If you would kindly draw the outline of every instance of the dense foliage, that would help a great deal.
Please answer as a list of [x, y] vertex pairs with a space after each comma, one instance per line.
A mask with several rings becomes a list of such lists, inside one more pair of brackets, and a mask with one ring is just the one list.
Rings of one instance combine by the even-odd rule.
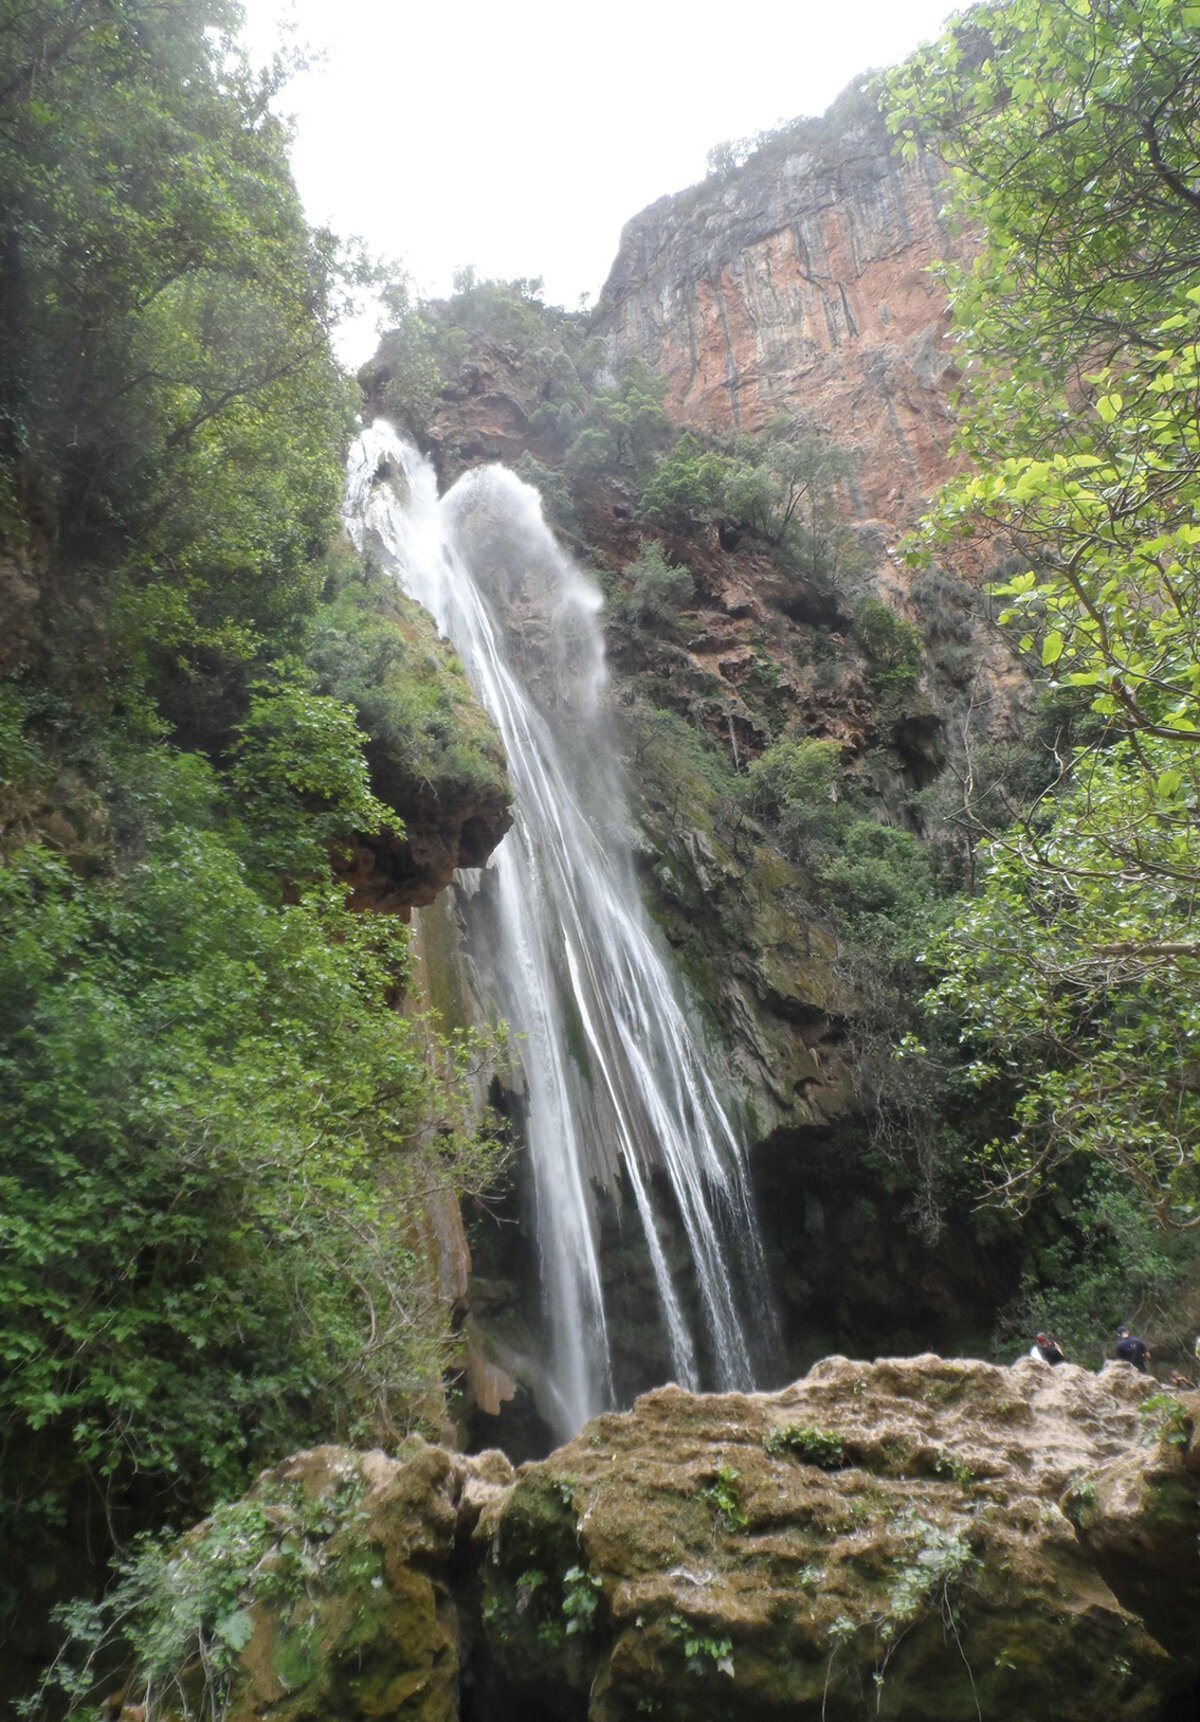
[[930, 1007], [959, 1017], [981, 1091], [1005, 1081], [1015, 1095], [1016, 1138], [1007, 1133], [992, 1146], [992, 1178], [1007, 1198], [1027, 1202], [1070, 1154], [1094, 1156], [1124, 1179], [1127, 1196], [1169, 1227], [1200, 1227], [1200, 1117], [1193, 1050], [1200, 949], [1191, 930], [1200, 865], [1197, 843], [1200, 629], [1195, 607], [1200, 511], [1200, 442], [1196, 416], [1200, 342], [1200, 9], [1171, 0], [1097, 0], [1091, 7], [1016, 0], [977, 8], [890, 79], [887, 102], [906, 149], [929, 139], [953, 166], [955, 206], [984, 236], [974, 264], [947, 272], [969, 383], [959, 407], [971, 474], [948, 489], [928, 527], [931, 542], [966, 531], [999, 535], [1021, 557], [1020, 571], [1000, 588], [1022, 650], [1093, 708], [1092, 735], [1060, 752], [1057, 779], [1015, 826], [994, 836], [981, 896], [935, 954], [944, 974]]
[[400, 833], [395, 783], [496, 776], [495, 752], [454, 668], [355, 561], [333, 554], [350, 396], [327, 337], [350, 278], [328, 237], [306, 227], [286, 163], [286, 133], [270, 109], [279, 73], [257, 74], [241, 58], [223, 0], [38, 0], [0, 22], [0, 779], [0, 1488], [0, 1532], [11, 1563], [0, 1585], [0, 1622], [81, 1581], [82, 1548], [97, 1562], [132, 1529], [189, 1516], [291, 1445], [341, 1434], [378, 1441], [442, 1416], [449, 1313], [431, 1288], [429, 1212], [487, 1174], [494, 1152], [465, 1130], [461, 1075], [473, 1048], [440, 1044], [429, 1025], [396, 1010], [408, 973], [403, 927], [350, 911], [331, 864], [351, 837]]

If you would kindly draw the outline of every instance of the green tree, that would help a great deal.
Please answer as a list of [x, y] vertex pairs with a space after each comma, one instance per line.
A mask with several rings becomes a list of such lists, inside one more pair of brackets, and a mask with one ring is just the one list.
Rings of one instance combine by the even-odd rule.
[[726, 447], [705, 447], [690, 431], [678, 439], [668, 456], [659, 463], [643, 489], [642, 502], [648, 515], [680, 530], [715, 524], [726, 547], [733, 548], [742, 535], [751, 534], [774, 548], [786, 547], [791, 558], [812, 573], [831, 573], [836, 561], [838, 534], [834, 501], [836, 485], [846, 472], [846, 458], [828, 439], [782, 420], [769, 427], [763, 435], [737, 437]]
[[662, 403], [667, 383], [642, 360], [629, 360], [615, 388], [601, 390], [590, 401], [578, 436], [566, 453], [566, 471], [574, 478], [606, 470], [624, 470], [644, 482], [656, 460], [674, 439], [674, 429]]
[[0, 494], [0, 524], [19, 553], [30, 534], [94, 570], [86, 600], [120, 607], [119, 656], [161, 662], [164, 680], [252, 656], [259, 636], [300, 620], [320, 595], [313, 557], [335, 517], [349, 401], [327, 341], [345, 283], [333, 241], [307, 227], [286, 164], [286, 132], [269, 108], [281, 71], [260, 76], [249, 68], [232, 35], [236, 14], [217, 0], [52, 0], [21, 11], [0, 37], [0, 210], [6, 237], [0, 264], [0, 299], [6, 312], [0, 343]]
[[926, 1002], [931, 1016], [958, 1023], [977, 1089], [1007, 1088], [1018, 1095], [1015, 1136], [994, 1138], [983, 1156], [990, 1182], [1004, 1198], [1024, 1207], [1071, 1153], [1083, 1152], [1106, 1163], [1134, 1185], [1160, 1224], [1182, 1229], [1200, 1225], [1200, 1075], [1194, 1055], [1200, 947], [1190, 933], [1195, 892], [1188, 877], [1196, 856], [1191, 816], [1163, 820], [1154, 768], [1158, 742], [1144, 750], [1116, 747], [1077, 773], [1077, 784], [1059, 791], [1039, 825], [1003, 835], [987, 848], [985, 888], [929, 958], [944, 975]]
[[401, 430], [417, 436], [426, 430], [444, 381], [435, 346], [436, 335], [422, 309], [413, 303], [408, 279], [397, 276], [386, 285], [381, 296], [388, 321], [370, 364], [360, 374], [360, 381], [370, 393], [378, 389], [383, 414]]
[[1200, 1148], [1190, 1058], [1198, 948], [1191, 931], [1200, 867], [1197, 833], [1200, 643], [1195, 606], [1200, 508], [1200, 441], [1196, 414], [1200, 313], [1200, 9], [1171, 0], [1103, 0], [1077, 7], [1044, 0], [978, 7], [888, 80], [889, 121], [909, 153], [928, 140], [952, 166], [954, 205], [983, 235], [975, 262], [947, 273], [966, 373], [960, 443], [975, 469], [945, 492], [926, 527], [930, 544], [974, 530], [1007, 539], [1026, 566], [999, 588], [1023, 649], [1059, 684], [1080, 689], [1103, 727], [1099, 738], [1060, 756], [1057, 782], [988, 853], [984, 891], [936, 954], [945, 972], [930, 1008], [959, 1012], [980, 1082], [1015, 1081], [1017, 1136], [991, 1147], [995, 1186], [1008, 1198], [1025, 1200], [1070, 1152], [1098, 1156], [1130, 1182], [1163, 1225], [1200, 1223]]
[[1096, 0], [1085, 6], [1050, 0], [1010, 0], [975, 7], [884, 81], [888, 125], [910, 158], [925, 143], [952, 167], [954, 204], [965, 223], [983, 227], [983, 254], [946, 272], [955, 306], [957, 340], [972, 379], [962, 436], [969, 451], [985, 458], [1062, 448], [1079, 402], [1073, 391], [1087, 372], [1131, 353], [1138, 364], [1162, 346], [1155, 328], [1194, 284], [1200, 262], [1197, 140], [1200, 124], [1196, 7], [1176, 0]]
[[631, 585], [621, 605], [621, 613], [635, 625], [668, 624], [678, 618], [679, 609], [693, 599], [695, 588], [689, 569], [669, 561], [660, 543], [650, 540], [644, 542], [635, 560], [622, 570]]
[[855, 630], [872, 662], [874, 679], [881, 688], [898, 690], [912, 686], [918, 678], [923, 657], [923, 648], [919, 630], [899, 617], [890, 606], [875, 598], [867, 598], [859, 605], [854, 618]]

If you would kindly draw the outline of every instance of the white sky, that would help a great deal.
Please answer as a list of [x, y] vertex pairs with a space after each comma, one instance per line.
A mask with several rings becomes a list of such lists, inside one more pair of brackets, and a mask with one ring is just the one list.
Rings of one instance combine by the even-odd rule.
[[[542, 0], [490, 5], [464, 0], [244, 0], [251, 51], [264, 58], [281, 19], [292, 19], [298, 40], [325, 58], [289, 86], [278, 106], [296, 118], [294, 169], [310, 220], [365, 239], [372, 252], [404, 263], [422, 295], [447, 294], [454, 268], [473, 263], [480, 277], [542, 276], [547, 300], [574, 308], [584, 293], [595, 299], [612, 262], [623, 223], [653, 200], [703, 178], [708, 148], [805, 113], [820, 114], [856, 72], [893, 63], [938, 31], [952, 0], [727, 0], [719, 8], [706, 0], [597, 0], [579, 9]], [[374, 346], [371, 323], [348, 333], [343, 358], [360, 363]]]

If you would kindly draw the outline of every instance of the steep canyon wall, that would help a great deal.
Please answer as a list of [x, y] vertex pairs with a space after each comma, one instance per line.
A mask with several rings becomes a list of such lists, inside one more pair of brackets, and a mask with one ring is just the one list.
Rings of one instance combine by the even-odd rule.
[[930, 266], [970, 245], [950, 232], [940, 213], [944, 192], [942, 168], [928, 155], [902, 164], [877, 113], [856, 85], [822, 119], [799, 122], [771, 140], [741, 166], [653, 204], [628, 223], [601, 299], [597, 327], [609, 343], [615, 369], [636, 356], [668, 379], [667, 407], [685, 425], [711, 430], [757, 431], [781, 412], [795, 414], [828, 431], [856, 455], [856, 515], [908, 524], [921, 501], [946, 475], [952, 419], [946, 395], [956, 373], [948, 339], [946, 297]]

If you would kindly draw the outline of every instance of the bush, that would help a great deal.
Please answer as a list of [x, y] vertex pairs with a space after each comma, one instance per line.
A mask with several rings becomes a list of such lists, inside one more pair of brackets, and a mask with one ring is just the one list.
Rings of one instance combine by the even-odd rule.
[[841, 750], [836, 742], [807, 737], [801, 741], [779, 740], [751, 765], [744, 779], [743, 797], [752, 812], [772, 828], [784, 850], [811, 866], [833, 839], [839, 824], [840, 811], [837, 805], [838, 770]]
[[859, 606], [854, 619], [855, 631], [872, 663], [872, 679], [881, 689], [898, 690], [912, 686], [919, 677], [923, 654], [920, 631], [899, 617], [888, 605], [875, 598], [867, 598]]
[[937, 893], [928, 849], [909, 832], [868, 819], [852, 819], [841, 832], [837, 850], [819, 865], [821, 894], [859, 938], [874, 940], [886, 935], [916, 950], [929, 932], [929, 913]]
[[[491, 1156], [463, 1134], [465, 1098], [428, 1068], [428, 1028], [392, 1008], [407, 973], [406, 930], [388, 917], [351, 914], [324, 874], [278, 903], [254, 885], [274, 840], [284, 861], [305, 853], [306, 797], [318, 795], [326, 822], [357, 820], [363, 783], [353, 775], [343, 797], [340, 770], [292, 770], [302, 750], [278, 730], [267, 695], [236, 781], [236, 812], [208, 762], [164, 749], [114, 752], [115, 806], [123, 857], [120, 873], [82, 882], [48, 849], [29, 844], [0, 869], [0, 1101], [6, 1120], [0, 1162], [5, 1248], [0, 1257], [0, 1352], [9, 1362], [0, 1397], [6, 1441], [0, 1460], [6, 1546], [31, 1548], [89, 1478], [118, 1520], [133, 1489], [186, 1511], [242, 1487], [257, 1464], [306, 1441], [346, 1438], [377, 1441], [439, 1415], [448, 1318], [423, 1269], [418, 1216], [431, 1191], [485, 1175]], [[323, 722], [331, 707], [341, 736], [341, 709], [306, 695]]]
[[646, 540], [634, 562], [626, 565], [622, 572], [630, 583], [629, 591], [620, 607], [621, 614], [634, 625], [675, 622], [679, 609], [693, 599], [695, 589], [693, 579], [688, 568], [670, 562], [659, 543]]
[[828, 439], [786, 419], [775, 422], [762, 436], [740, 436], [722, 446], [703, 446], [692, 433], [683, 434], [643, 487], [642, 505], [648, 515], [680, 530], [706, 523], [718, 525], [723, 545], [733, 547], [740, 535], [751, 534], [775, 548], [789, 567], [812, 574], [832, 574], [844, 547], [834, 508], [835, 489], [846, 470], [846, 458]]
[[604, 471], [624, 471], [644, 483], [657, 459], [672, 442], [675, 430], [662, 404], [667, 383], [642, 360], [632, 360], [626, 366], [616, 387], [595, 394], [589, 401], [579, 434], [566, 453], [566, 469], [572, 477]]
[[560, 473], [547, 467], [537, 460], [528, 450], [524, 450], [513, 469], [521, 480], [539, 492], [547, 521], [556, 532], [569, 535], [576, 531], [577, 523], [574, 506], [569, 487]]

